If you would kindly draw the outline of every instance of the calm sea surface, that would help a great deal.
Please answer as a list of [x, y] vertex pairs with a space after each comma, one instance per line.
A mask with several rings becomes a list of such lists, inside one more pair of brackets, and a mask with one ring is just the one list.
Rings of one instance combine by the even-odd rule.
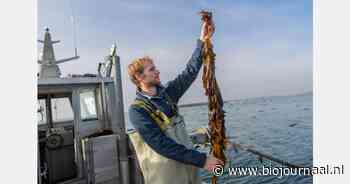
[[[294, 164], [310, 167], [312, 167], [313, 157], [312, 137], [313, 127], [312, 118], [313, 120], [312, 94], [308, 93], [301, 95], [273, 97], [264, 97], [230, 101], [225, 103], [224, 108], [226, 115], [225, 119], [226, 131], [231, 141], [247, 146], [259, 151]], [[219, 183], [226, 184], [232, 183], [237, 184], [259, 184], [263, 183], [280, 184], [297, 184], [312, 183], [312, 177], [308, 176], [240, 176], [236, 175], [231, 177], [226, 171], [223, 176], [219, 177]], [[245, 151], [240, 151], [237, 153], [232, 151], [227, 153], [227, 156], [230, 160], [226, 167], [280, 167], [279, 164], [266, 160], [261, 163], [258, 158], [254, 155]], [[185, 118], [189, 132], [199, 127], [206, 127], [208, 122], [207, 105], [202, 106], [186, 107], [180, 108], [181, 113]], [[202, 170], [201, 175], [204, 182], [210, 183], [211, 174]], [[208, 151], [208, 149], [203, 149], [200, 151]]]

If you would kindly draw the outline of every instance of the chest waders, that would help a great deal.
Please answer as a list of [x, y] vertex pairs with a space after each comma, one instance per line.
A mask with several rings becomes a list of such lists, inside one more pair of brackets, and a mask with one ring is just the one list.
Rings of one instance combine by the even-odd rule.
[[[150, 147], [144, 141], [138, 132], [135, 131], [128, 134], [134, 147], [144, 178], [146, 184], [200, 184], [201, 182], [198, 168], [194, 166], [185, 164], [179, 162], [165, 157], [161, 155], [156, 152]], [[172, 109], [175, 114], [174, 116], [170, 118], [164, 113], [155, 108], [153, 105], [143, 100], [135, 100], [134, 105], [140, 107], [144, 109], [149, 113], [152, 118], [158, 125], [165, 134], [167, 136], [175, 141], [179, 144], [183, 145], [192, 150], [192, 145], [189, 138], [185, 128], [185, 124], [182, 116], [177, 113], [177, 109], [176, 105], [172, 103], [167, 96], [167, 101], [171, 103]]]

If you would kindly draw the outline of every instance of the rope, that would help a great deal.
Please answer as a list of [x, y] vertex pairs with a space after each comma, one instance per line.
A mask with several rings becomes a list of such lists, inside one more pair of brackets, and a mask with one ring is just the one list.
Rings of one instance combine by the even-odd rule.
[[240, 149], [244, 151], [246, 151], [253, 154], [258, 156], [259, 159], [262, 163], [262, 158], [264, 158], [268, 160], [273, 161], [289, 168], [307, 168], [307, 167], [295, 164], [293, 164], [287, 161], [273, 157], [273, 156], [266, 154], [251, 148], [242, 146], [242, 145], [235, 143], [231, 143], [234, 149]]

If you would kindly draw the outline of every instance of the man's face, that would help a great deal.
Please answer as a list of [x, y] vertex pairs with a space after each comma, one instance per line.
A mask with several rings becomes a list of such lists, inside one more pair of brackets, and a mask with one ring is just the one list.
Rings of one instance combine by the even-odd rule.
[[153, 62], [151, 61], [144, 63], [144, 70], [142, 74], [140, 76], [140, 82], [143, 83], [148, 86], [152, 86], [159, 85], [160, 83], [160, 73], [156, 68]]

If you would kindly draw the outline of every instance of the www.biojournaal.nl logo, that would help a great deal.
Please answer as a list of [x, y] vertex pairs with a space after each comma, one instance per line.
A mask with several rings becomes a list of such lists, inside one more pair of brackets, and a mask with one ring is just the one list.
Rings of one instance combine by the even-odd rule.
[[262, 167], [229, 167], [226, 169], [221, 165], [217, 165], [212, 171], [213, 175], [218, 176], [222, 176], [224, 173], [224, 171], [227, 170], [229, 175], [232, 176], [278, 176], [276, 177], [281, 178], [284, 176], [294, 176], [298, 175], [311, 176], [320, 174], [320, 175], [324, 174], [325, 175], [337, 175], [344, 174], [344, 165], [338, 166], [329, 166], [329, 165], [317, 167], [294, 168], [282, 167], [267, 167], [263, 165]]

